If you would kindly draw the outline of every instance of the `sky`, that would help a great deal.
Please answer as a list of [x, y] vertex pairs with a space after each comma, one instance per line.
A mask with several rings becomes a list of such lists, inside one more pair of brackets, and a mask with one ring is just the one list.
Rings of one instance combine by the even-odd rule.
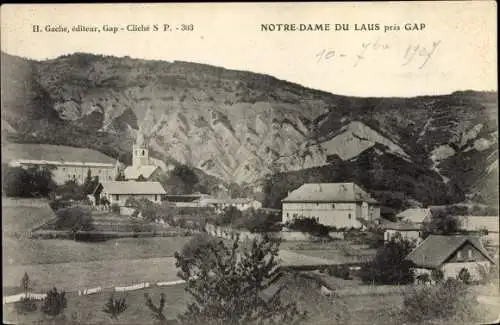
[[[106, 4], [71, 5], [67, 4], [23, 5], [2, 5], [1, 10], [1, 49], [6, 53], [38, 60], [52, 59], [65, 54], [80, 52], [148, 59], [192, 61], [235, 69], [268, 74], [309, 87], [343, 95], [385, 97], [442, 94], [460, 90], [497, 90], [497, 40], [496, 3], [491, 1], [459, 2], [297, 3], [279, 4], [268, 3], [212, 4]], [[318, 31], [265, 31], [261, 25], [294, 24], [297, 30], [303, 24], [313, 24], [328, 30]], [[81, 25], [97, 27], [101, 32], [79, 32], [71, 30]], [[133, 25], [149, 26], [150, 31], [126, 31]], [[44, 30], [46, 26], [67, 28], [69, 32], [51, 32]], [[152, 31], [154, 23], [162, 29], [164, 24], [170, 25], [167, 31]], [[348, 24], [348, 30], [336, 31], [335, 24]], [[38, 25], [42, 32], [33, 32], [34, 25]], [[118, 27], [118, 32], [108, 31], [113, 27]], [[182, 31], [183, 25], [188, 29], [194, 29]]]

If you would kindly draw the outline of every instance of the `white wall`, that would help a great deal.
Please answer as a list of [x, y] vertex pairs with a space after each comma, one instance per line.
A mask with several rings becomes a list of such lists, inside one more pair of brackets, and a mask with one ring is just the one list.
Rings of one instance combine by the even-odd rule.
[[318, 218], [319, 223], [330, 226], [334, 226], [338, 228], [347, 227], [361, 228], [361, 224], [356, 218], [361, 217], [362, 209], [358, 204], [358, 206], [354, 203], [291, 203], [283, 202], [282, 217], [283, 224], [291, 220], [295, 214], [300, 217], [314, 218]]
[[101, 195], [102, 197], [106, 197], [110, 203], [111, 204], [117, 204], [120, 206], [124, 206], [126, 202], [129, 198], [134, 198], [135, 200], [146, 199], [147, 199], [155, 203], [160, 203], [161, 201], [161, 195], [159, 194], [155, 196], [154, 194], [140, 195], [124, 194], [118, 195], [118, 199], [115, 194], [110, 194], [103, 191]]
[[[105, 166], [99, 167], [91, 166], [91, 167], [81, 164], [83, 165], [56, 165], [56, 169], [52, 171], [53, 175], [53, 179], [56, 183], [60, 185], [65, 183], [67, 180], [72, 180], [74, 176], [76, 180], [80, 185], [84, 182], [87, 176], [88, 171], [90, 168], [92, 177], [99, 176], [99, 181], [111, 181], [115, 179], [116, 175], [116, 170], [114, 166]], [[27, 168], [29, 165], [22, 164], [23, 167]]]
[[470, 273], [473, 280], [480, 280], [480, 275], [479, 268], [485, 268], [489, 270], [491, 263], [488, 261], [478, 261], [476, 262], [463, 262], [449, 263], [445, 264], [442, 268], [445, 278], [451, 277], [456, 278], [462, 268], [466, 268]]
[[414, 230], [408, 231], [404, 231], [389, 229], [387, 229], [384, 233], [384, 241], [388, 241], [392, 238], [398, 233], [400, 233], [402, 237], [402, 238], [411, 239], [409, 240], [416, 239], [419, 243], [422, 239], [420, 235], [420, 231]]

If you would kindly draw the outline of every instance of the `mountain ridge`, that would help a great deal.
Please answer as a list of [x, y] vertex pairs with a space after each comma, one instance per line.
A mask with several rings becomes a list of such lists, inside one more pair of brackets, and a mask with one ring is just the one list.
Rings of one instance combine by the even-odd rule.
[[[224, 181], [253, 185], [258, 190], [265, 176], [283, 171], [328, 166], [335, 155], [347, 164], [370, 148], [378, 148], [371, 155], [385, 155], [395, 151], [404, 156], [409, 164], [417, 164], [435, 172], [451, 180], [450, 186], [459, 186], [464, 193], [478, 190], [471, 179], [463, 182], [461, 178], [477, 177], [476, 172], [458, 176], [454, 171], [464, 158], [477, 157], [476, 169], [493, 165], [483, 155], [498, 156], [498, 144], [492, 135], [498, 131], [496, 116], [498, 106], [496, 92], [457, 91], [443, 96], [387, 97], [353, 97], [332, 94], [266, 75], [183, 61], [153, 61], [78, 53], [44, 61], [30, 61], [2, 53], [2, 129], [13, 141], [32, 141], [90, 147], [104, 152], [126, 163], [130, 161], [130, 149], [139, 128], [146, 131], [146, 137], [156, 159], [190, 165]], [[329, 142], [330, 153], [320, 144]], [[453, 150], [435, 149], [447, 146]], [[413, 175], [414, 182], [418, 182], [418, 175]]]

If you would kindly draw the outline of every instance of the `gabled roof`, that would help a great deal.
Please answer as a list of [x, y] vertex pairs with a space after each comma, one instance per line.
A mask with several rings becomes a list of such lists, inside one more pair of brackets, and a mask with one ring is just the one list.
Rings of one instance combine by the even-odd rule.
[[361, 202], [378, 203], [370, 195], [354, 183], [306, 183], [297, 189], [291, 192], [282, 202]]
[[115, 181], [111, 182], [102, 182], [103, 192], [111, 194], [166, 194], [165, 190], [159, 182], [146, 182], [124, 181]]
[[2, 161], [7, 163], [18, 160], [55, 162], [62, 163], [76, 162], [83, 163], [93, 163], [110, 164], [115, 165], [116, 160], [98, 151], [91, 149], [56, 145], [40, 144], [29, 144], [7, 143], [1, 145]]
[[413, 231], [418, 231], [422, 229], [422, 225], [411, 222], [407, 222], [402, 221], [398, 222], [387, 222], [383, 224], [384, 229], [395, 230], [406, 231], [410, 231], [415, 230]]
[[147, 179], [148, 178], [159, 168], [158, 166], [150, 165], [145, 165], [141, 166], [130, 166], [126, 167], [124, 171], [124, 175], [126, 179], [134, 180], [139, 178], [140, 175]]
[[415, 223], [422, 223], [426, 221], [430, 221], [431, 216], [431, 210], [427, 208], [411, 208], [406, 210], [405, 210], [396, 215], [396, 217], [402, 220], [406, 220]]
[[482, 230], [483, 229], [487, 229], [489, 233], [499, 233], [499, 223], [500, 219], [499, 216], [457, 216], [456, 218], [460, 221], [460, 225], [463, 230], [474, 231]]
[[468, 242], [474, 246], [478, 250], [489, 260], [493, 263], [495, 263], [484, 248], [478, 237], [463, 235], [454, 235], [450, 236], [436, 235], [429, 235], [426, 239], [409, 254], [405, 259], [411, 262], [416, 266], [426, 268], [437, 268], [447, 261], [450, 256], [466, 243]]

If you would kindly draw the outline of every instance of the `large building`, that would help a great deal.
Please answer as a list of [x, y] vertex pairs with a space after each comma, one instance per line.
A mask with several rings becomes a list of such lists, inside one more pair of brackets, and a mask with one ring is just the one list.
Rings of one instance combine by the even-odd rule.
[[374, 221], [380, 218], [380, 208], [378, 202], [356, 184], [352, 183], [308, 183], [291, 192], [286, 198], [282, 200], [282, 219], [283, 223], [287, 223], [294, 218], [301, 217], [315, 218], [322, 224], [339, 228], [360, 228], [363, 226], [359, 219], [365, 220]]
[[130, 198], [136, 200], [147, 199], [154, 203], [160, 203], [162, 195], [167, 194], [159, 182], [146, 182], [124, 181], [113, 181], [111, 182], [102, 182], [98, 188], [96, 193], [100, 198], [101, 201], [105, 197], [111, 205], [116, 204], [120, 206], [125, 206], [126, 201]]
[[132, 155], [132, 165], [127, 167], [124, 171], [124, 176], [126, 180], [137, 180], [142, 177], [145, 180], [151, 180], [152, 176], [156, 173], [160, 171], [160, 169], [158, 166], [151, 164], [149, 156], [149, 149], [144, 139], [144, 137], [141, 131], [139, 131], [137, 137], [136, 142], [133, 146]]
[[34, 166], [53, 166], [53, 179], [58, 184], [62, 184], [70, 180], [74, 180], [78, 183], [84, 183], [89, 171], [92, 177], [98, 177], [100, 181], [109, 181], [115, 179], [117, 171], [117, 161], [114, 159], [98, 151], [86, 148], [80, 148], [56, 145], [38, 144], [27, 144], [7, 143], [2, 145], [2, 162], [10, 166], [14, 166], [26, 168]]

